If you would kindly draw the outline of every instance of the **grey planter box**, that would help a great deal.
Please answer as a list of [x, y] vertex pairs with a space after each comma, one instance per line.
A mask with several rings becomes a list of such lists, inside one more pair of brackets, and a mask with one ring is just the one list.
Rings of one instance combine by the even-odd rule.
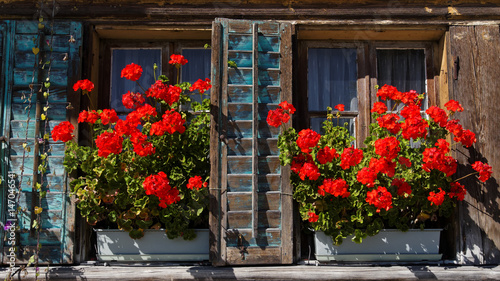
[[197, 237], [193, 240], [185, 240], [181, 238], [169, 239], [164, 230], [145, 230], [145, 235], [140, 239], [135, 240], [129, 237], [128, 232], [118, 230], [96, 229], [97, 237], [97, 257], [99, 261], [200, 261], [209, 260], [209, 230], [197, 230]]
[[391, 261], [391, 262], [398, 261], [410, 262], [421, 261], [436, 261], [440, 260], [442, 255], [439, 252], [440, 229], [432, 229], [428, 230], [410, 230], [406, 232], [402, 232], [398, 230], [383, 230], [377, 235], [365, 238], [361, 244], [352, 242], [351, 237], [346, 238], [340, 246], [334, 246], [331, 237], [326, 235], [322, 232], [315, 232], [315, 241], [316, 259], [321, 262], [333, 261], [350, 262]]

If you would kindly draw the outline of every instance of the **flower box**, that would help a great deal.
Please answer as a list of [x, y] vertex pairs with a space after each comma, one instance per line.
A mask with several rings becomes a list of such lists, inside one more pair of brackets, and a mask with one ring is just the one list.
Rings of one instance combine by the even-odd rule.
[[145, 230], [145, 236], [135, 240], [130, 237], [128, 232], [120, 230], [97, 229], [97, 257], [99, 261], [122, 261], [126, 262], [131, 261], [203, 261], [209, 259], [209, 230], [196, 230], [197, 237], [193, 240], [185, 240], [181, 237], [174, 239], [168, 239], [165, 230]]
[[333, 244], [331, 237], [326, 235], [322, 232], [315, 232], [315, 243], [316, 259], [321, 262], [335, 261], [346, 262], [369, 262], [376, 261], [397, 262], [436, 261], [440, 260], [442, 255], [439, 252], [440, 229], [431, 229], [421, 230], [413, 229], [406, 232], [402, 232], [398, 230], [381, 230], [378, 235], [366, 237], [361, 244], [351, 241], [351, 237], [347, 237], [342, 244], [337, 246]]

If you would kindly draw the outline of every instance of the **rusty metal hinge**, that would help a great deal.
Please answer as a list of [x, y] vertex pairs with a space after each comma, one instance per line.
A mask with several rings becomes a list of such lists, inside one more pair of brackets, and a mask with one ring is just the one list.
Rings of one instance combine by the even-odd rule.
[[238, 236], [238, 247], [237, 247], [240, 251], [241, 259], [244, 260], [245, 260], [246, 257], [245, 254], [248, 254], [247, 247], [244, 246], [243, 243], [242, 235], [240, 233]]

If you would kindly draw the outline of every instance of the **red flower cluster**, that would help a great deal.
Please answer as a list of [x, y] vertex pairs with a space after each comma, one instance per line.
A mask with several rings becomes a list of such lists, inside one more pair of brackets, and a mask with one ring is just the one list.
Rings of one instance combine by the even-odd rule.
[[449, 185], [451, 186], [450, 192], [448, 194], [450, 198], [456, 197], [458, 201], [463, 201], [467, 192], [464, 186], [457, 182], [453, 182]]
[[401, 156], [400, 158], [399, 156], [398, 162], [402, 165], [407, 167], [408, 168], [412, 167], [411, 166], [411, 162], [408, 158]]
[[397, 163], [391, 160], [384, 157], [383, 157], [379, 159], [373, 158], [371, 159], [369, 164], [369, 168], [377, 173], [383, 173], [387, 175], [389, 177], [393, 177], [395, 173], [395, 169], [397, 165]]
[[170, 57], [170, 59], [169, 64], [182, 65], [184, 65], [188, 63], [188, 60], [184, 58], [184, 56], [176, 54], [172, 54]]
[[79, 123], [83, 123], [87, 122], [91, 124], [95, 124], [96, 121], [100, 119], [100, 115], [94, 110], [90, 111], [91, 112], [87, 111], [84, 110], [79, 113], [78, 122]]
[[389, 114], [388, 114], [378, 117], [377, 120], [379, 126], [386, 129], [391, 133], [394, 134], [398, 134], [401, 129], [401, 125], [399, 122], [400, 117], [396, 114], [391, 114], [393, 113]]
[[94, 88], [94, 84], [89, 80], [87, 79], [83, 79], [85, 80], [80, 80], [76, 82], [73, 86], [73, 89], [75, 92], [79, 90], [80, 89], [83, 91], [91, 92]]
[[303, 181], [307, 177], [311, 180], [316, 180], [318, 179], [320, 175], [318, 167], [312, 162], [308, 162], [304, 163], [299, 172], [299, 176]]
[[404, 179], [394, 178], [391, 184], [392, 185], [398, 187], [397, 194], [400, 196], [406, 196], [404, 197], [411, 195], [412, 192], [411, 187]]
[[296, 110], [293, 105], [288, 103], [287, 101], [283, 101], [278, 105], [279, 107], [275, 110], [270, 110], [268, 113], [267, 119], [267, 123], [271, 126], [275, 127], [279, 127], [281, 124], [286, 123], [288, 122], [290, 118], [290, 114], [294, 114]]
[[202, 188], [203, 187], [207, 187], [208, 185], [208, 183], [207, 182], [203, 182], [201, 177], [199, 176], [194, 176], [189, 179], [187, 186], [187, 188], [192, 189], [196, 188], [198, 190]]
[[473, 165], [472, 163], [472, 168], [478, 172], [479, 172], [479, 180], [483, 182], [485, 182], [491, 177], [492, 171], [492, 167], [489, 165], [485, 163], [479, 162], [481, 161], [476, 161]]
[[426, 172], [430, 172], [432, 169], [436, 169], [446, 174], [448, 177], [452, 175], [456, 172], [457, 165], [456, 160], [452, 157], [445, 154], [449, 152], [449, 144], [445, 139], [441, 139], [435, 144], [437, 147], [426, 148], [423, 153], [423, 163], [422, 167]]
[[74, 127], [71, 123], [67, 121], [63, 121], [54, 127], [51, 133], [52, 135], [52, 139], [55, 141], [61, 141], [66, 142], [70, 140], [75, 136], [71, 133], [73, 133]]
[[460, 105], [460, 103], [454, 100], [449, 100], [448, 102], [443, 105], [450, 111], [453, 112], [461, 112], [465, 109]]
[[377, 96], [381, 98], [383, 100], [391, 99], [394, 100], [399, 100], [401, 96], [401, 92], [398, 91], [396, 87], [388, 85], [385, 85], [380, 88], [379, 88], [377, 92]]
[[127, 108], [128, 109], [137, 108], [143, 104], [144, 104], [145, 100], [145, 98], [140, 93], [136, 93], [128, 91], [127, 93], [122, 96], [122, 102], [126, 109]]
[[179, 101], [182, 90], [180, 87], [176, 86], [168, 85], [164, 84], [161, 80], [157, 80], [146, 92], [146, 97], [151, 97], [165, 101], [165, 102], [171, 106], [172, 104], [177, 102]]
[[312, 156], [308, 154], [299, 154], [299, 155], [294, 157], [292, 160], [291, 167], [291, 171], [297, 174], [299, 174], [305, 162], [313, 162]]
[[428, 131], [427, 130], [429, 126], [427, 122], [423, 119], [420, 113], [420, 106], [413, 104], [405, 106], [401, 111], [401, 114], [405, 119], [402, 125], [401, 124], [403, 138], [408, 140], [412, 139], [425, 138], [427, 137]]
[[111, 153], [116, 154], [117, 154], [121, 153], [122, 149], [123, 139], [118, 133], [114, 132], [109, 132], [107, 131], [98, 136], [95, 142], [98, 149], [98, 156], [107, 158]]
[[327, 146], [323, 147], [325, 148], [319, 150], [317, 154], [317, 159], [320, 164], [325, 164], [330, 162], [334, 159], [339, 157], [339, 155], [336, 150], [335, 148], [331, 148]]
[[181, 114], [173, 109], [165, 112], [160, 121], [153, 123], [151, 128], [150, 135], [155, 135], [162, 136], [166, 132], [170, 134], [174, 134], [175, 132], [184, 133], [186, 129], [184, 126], [185, 121], [182, 117]]
[[113, 124], [116, 123], [119, 119], [115, 110], [113, 109], [104, 109], [100, 115], [102, 124], [104, 125], [111, 124], [109, 123]]
[[156, 175], [151, 175], [146, 178], [143, 183], [143, 187], [147, 195], [153, 195], [157, 196], [160, 200], [159, 207], [165, 208], [169, 205], [180, 201], [179, 191], [175, 187], [173, 188], [169, 185], [169, 181], [167, 176], [164, 172], [160, 172]]
[[444, 127], [446, 126], [448, 117], [446, 113], [443, 109], [440, 108], [435, 106], [431, 106], [430, 108], [426, 110], [426, 112], [439, 126]]
[[345, 106], [343, 104], [339, 104], [334, 107], [334, 108], [341, 112], [343, 112], [345, 110]]
[[348, 148], [345, 148], [341, 155], [341, 162], [340, 167], [345, 170], [360, 163], [363, 157], [363, 152], [361, 149], [357, 149], [352, 146]]
[[392, 136], [391, 137], [387, 137], [382, 139], [377, 139], [374, 144], [375, 148], [375, 153], [380, 156], [385, 157], [390, 160], [395, 159], [400, 151], [399, 142], [396, 137]]
[[335, 180], [331, 179], [324, 179], [323, 184], [318, 187], [318, 194], [322, 195], [323, 197], [327, 193], [334, 195], [336, 197], [340, 197], [338, 196], [345, 198], [347, 197], [351, 194], [348, 190], [349, 186], [347, 185], [346, 181], [340, 178]]
[[193, 83], [189, 90], [192, 91], [198, 90], [200, 94], [202, 94], [206, 91], [210, 89], [212, 87], [211, 82], [209, 78], [206, 78], [204, 82], [202, 79], [198, 79], [197, 81]]
[[321, 135], [310, 129], [304, 129], [299, 132], [296, 142], [301, 151], [305, 153], [310, 153], [312, 147], [316, 147], [317, 144], [321, 137]]
[[132, 63], [123, 68], [121, 72], [121, 77], [132, 81], [136, 81], [141, 77], [143, 70], [141, 66], [133, 63]]
[[380, 212], [380, 209], [384, 209], [387, 211], [393, 207], [392, 204], [392, 194], [384, 187], [380, 186], [376, 189], [371, 190], [367, 194], [366, 201], [368, 204], [373, 205], [377, 208], [376, 212]]
[[377, 178], [377, 172], [372, 169], [371, 169], [368, 167], [363, 167], [359, 172], [358, 170], [357, 179], [358, 181], [363, 184], [370, 188], [374, 187], [374, 183]]
[[308, 221], [311, 222], [317, 222], [319, 218], [319, 217], [316, 213], [309, 211], [308, 216], [309, 216]]
[[429, 192], [429, 195], [427, 199], [431, 202], [431, 205], [440, 206], [444, 201], [446, 193], [447, 192], [443, 191], [441, 187], [438, 187], [439, 191], [438, 193], [434, 192], [433, 191]]
[[381, 102], [375, 102], [371, 110], [372, 113], [377, 112], [375, 113], [382, 114], [383, 114], [387, 112], [387, 107], [385, 103]]
[[475, 134], [469, 130], [464, 130], [462, 126], [458, 122], [458, 120], [454, 119], [453, 120], [449, 120], [446, 125], [446, 129], [451, 133], [454, 135], [454, 141], [462, 143], [464, 146], [469, 147], [473, 145], [477, 140]]

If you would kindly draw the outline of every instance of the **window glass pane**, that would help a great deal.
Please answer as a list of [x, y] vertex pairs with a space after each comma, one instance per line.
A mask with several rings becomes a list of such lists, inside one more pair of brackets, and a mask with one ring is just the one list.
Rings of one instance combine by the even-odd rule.
[[144, 90], [139, 87], [135, 81], [131, 81], [121, 77], [121, 71], [127, 64], [134, 63], [142, 66], [143, 70], [142, 76], [138, 81], [141, 86], [146, 89], [150, 87], [154, 82], [153, 65], [156, 63], [158, 67], [157, 78], [160, 73], [161, 65], [161, 49], [140, 49], [112, 49], [111, 86], [110, 108], [114, 109], [118, 112], [130, 112], [131, 110], [125, 108], [122, 103], [122, 95], [128, 92], [128, 91], [144, 93]]
[[[390, 85], [397, 87], [399, 91], [406, 92], [410, 90], [414, 90], [420, 94], [426, 92], [425, 59], [425, 54], [424, 50], [411, 50], [407, 49], [385, 50], [377, 50], [377, 74], [378, 72], [377, 82], [379, 86]], [[425, 95], [425, 99], [423, 102], [423, 108], [427, 109], [427, 95]], [[393, 106], [390, 103], [389, 106]]]
[[[211, 61], [211, 49], [183, 49], [182, 54], [188, 61], [187, 65], [182, 66], [181, 73], [181, 82], [189, 82], [192, 84], [199, 79], [205, 80], [206, 77], [210, 79]], [[191, 96], [191, 100], [201, 102], [202, 98], [200, 96], [197, 92]], [[210, 95], [210, 89], [204, 93], [203, 98], [208, 98]]]
[[357, 62], [356, 64], [357, 53], [356, 49], [336, 48], [308, 48], [308, 107], [309, 111], [325, 111], [328, 106], [333, 107], [338, 104], [345, 104], [345, 111], [357, 111]]

